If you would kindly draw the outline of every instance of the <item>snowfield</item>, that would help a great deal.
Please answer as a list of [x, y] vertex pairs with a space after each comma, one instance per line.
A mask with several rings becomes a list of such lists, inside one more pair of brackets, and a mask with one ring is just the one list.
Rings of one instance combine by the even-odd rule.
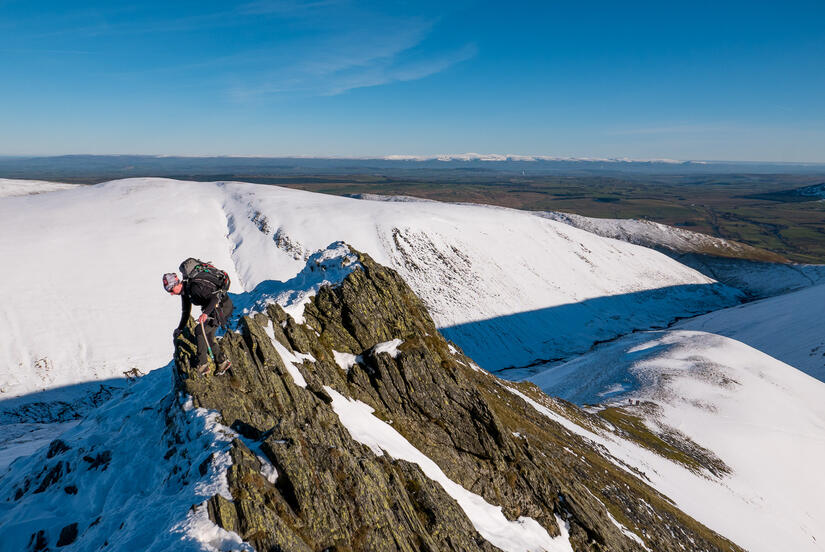
[[825, 282], [825, 265], [812, 265], [789, 263], [781, 256], [740, 243], [646, 220], [626, 219], [604, 219], [559, 212], [537, 212], [536, 215], [568, 224], [595, 234], [668, 252], [677, 260], [716, 280], [746, 292], [752, 298], [773, 296]]
[[[631, 219], [615, 219], [588, 217], [570, 213], [547, 211], [535, 214], [543, 217], [561, 222], [599, 235], [650, 247], [663, 247], [678, 253], [703, 253], [726, 257], [738, 257], [750, 252], [755, 253], [760, 251], [745, 244], [647, 220]], [[779, 261], [783, 257], [774, 254], [775, 260]], [[764, 255], [769, 253], [765, 251], [760, 252]]]
[[427, 202], [395, 202], [360, 200], [254, 184], [185, 182], [163, 179], [132, 179], [0, 200], [0, 256], [14, 260], [0, 293], [0, 372], [0, 399], [85, 381], [118, 378], [133, 367], [145, 372], [166, 365], [172, 351], [171, 331], [179, 318], [179, 300], [164, 293], [159, 278], [189, 256], [208, 260], [230, 273], [233, 293], [249, 292], [261, 283], [294, 279], [311, 254], [341, 239], [398, 271], [427, 305], [437, 325], [483, 367], [492, 370], [585, 352], [594, 342], [641, 328], [664, 325], [678, 317], [708, 311], [738, 302], [738, 292], [717, 283], [655, 251], [594, 235], [563, 224], [509, 209]]
[[825, 303], [825, 285], [819, 285], [780, 296], [721, 310], [679, 323], [675, 327], [688, 330], [699, 330], [726, 336], [745, 343], [790, 365], [825, 383], [825, 329], [822, 324], [822, 314]]
[[75, 188], [80, 185], [42, 181], [26, 180], [17, 180], [0, 178], [0, 198], [30, 195]]
[[[819, 551], [825, 539], [825, 508], [821, 507], [825, 489], [825, 480], [820, 475], [825, 459], [825, 384], [782, 362], [739, 341], [711, 333], [681, 330], [642, 332], [618, 340], [530, 378], [546, 392], [580, 404], [608, 403], [621, 405], [645, 419], [651, 428], [673, 429], [712, 452], [731, 469], [730, 475], [697, 474], [675, 463], [613, 435], [596, 435], [569, 422], [573, 430], [605, 445], [613, 455], [645, 473], [654, 487], [674, 500], [679, 507], [694, 518], [752, 552], [782, 550]], [[756, 304], [734, 310], [740, 323], [750, 319], [748, 309], [760, 306]], [[803, 339], [794, 339], [793, 344], [804, 349]], [[640, 401], [641, 406], [627, 406], [629, 400]]]

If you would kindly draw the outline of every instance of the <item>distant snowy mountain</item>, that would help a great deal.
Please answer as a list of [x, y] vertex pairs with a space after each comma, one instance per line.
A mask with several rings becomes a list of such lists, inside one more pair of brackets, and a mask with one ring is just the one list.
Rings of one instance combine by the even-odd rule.
[[617, 457], [645, 473], [653, 485], [702, 522], [750, 550], [820, 550], [825, 537], [825, 511], [821, 506], [825, 482], [818, 474], [825, 460], [825, 384], [823, 380], [825, 337], [818, 322], [825, 294], [825, 285], [713, 313], [684, 322], [670, 331], [640, 332], [606, 344], [567, 363], [554, 366], [530, 379], [548, 393], [577, 403], [617, 405], [670, 442], [694, 443], [714, 453], [731, 473], [699, 475], [662, 458], [651, 460], [618, 437], [598, 437]]
[[470, 152], [466, 153], [422, 155], [393, 155], [385, 156], [381, 159], [397, 161], [423, 161], [436, 160], [445, 162], [454, 161], [475, 161], [498, 162], [512, 161], [523, 162], [553, 161], [576, 162], [636, 163], [677, 164], [706, 164], [700, 161], [683, 161], [663, 158], [645, 159], [617, 158], [560, 157], [536, 155], [508, 154], [500, 154], [492, 153], [482, 154]]
[[235, 183], [197, 183], [158, 179], [132, 179], [0, 201], [0, 255], [15, 261], [0, 290], [0, 320], [6, 331], [0, 333], [0, 398], [86, 381], [120, 377], [133, 367], [145, 372], [166, 365], [171, 351], [171, 330], [177, 322], [180, 300], [167, 296], [160, 286], [160, 274], [176, 269], [182, 259], [192, 256], [211, 261], [230, 272], [234, 294], [252, 289], [266, 280], [290, 280], [301, 270], [310, 254], [342, 239], [399, 271], [427, 305], [439, 327], [487, 369], [520, 366], [586, 351], [593, 343], [637, 329], [664, 325], [675, 319], [737, 303], [739, 292], [721, 285], [655, 251], [601, 237], [558, 223], [510, 209], [435, 203], [397, 203], [350, 199], [269, 186]]

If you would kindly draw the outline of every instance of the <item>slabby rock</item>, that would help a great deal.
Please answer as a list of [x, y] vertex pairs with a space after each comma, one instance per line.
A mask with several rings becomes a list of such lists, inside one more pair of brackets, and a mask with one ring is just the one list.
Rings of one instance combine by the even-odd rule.
[[[192, 326], [182, 334], [176, 349], [176, 384], [181, 392], [191, 395], [195, 406], [218, 410], [226, 424], [243, 436], [232, 442], [227, 480], [233, 500], [215, 496], [209, 502], [209, 517], [218, 525], [238, 534], [258, 551], [479, 551], [499, 550], [481, 537], [456, 501], [412, 463], [382, 455], [353, 440], [332, 407], [324, 385], [369, 405], [420, 451], [436, 462], [449, 478], [501, 509], [510, 520], [525, 516], [535, 519], [552, 535], [558, 535], [557, 515], [568, 524], [571, 544], [576, 551], [642, 551], [641, 539], [649, 550], [740, 550], [677, 509], [668, 499], [605, 458], [599, 450], [541, 414], [503, 386], [517, 386], [476, 369], [440, 335], [422, 303], [398, 275], [359, 252], [359, 267], [338, 286], [322, 288], [304, 310], [305, 324], [298, 324], [275, 304], [263, 313], [241, 318], [239, 330], [220, 339], [233, 367], [221, 377], [200, 377], [195, 374]], [[297, 386], [269, 336], [288, 350], [313, 356], [298, 366], [307, 387]], [[333, 351], [360, 356], [347, 372], [336, 363]], [[376, 351], [376, 345], [400, 339], [397, 355]], [[536, 387], [518, 383], [518, 390], [539, 400], [547, 400]], [[614, 520], [640, 537], [630, 538]]]

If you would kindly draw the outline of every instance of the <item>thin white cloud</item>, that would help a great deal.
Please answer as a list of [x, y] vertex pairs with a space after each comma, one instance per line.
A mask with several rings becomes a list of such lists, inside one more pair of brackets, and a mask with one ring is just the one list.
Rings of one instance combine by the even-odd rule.
[[239, 6], [238, 11], [245, 14], [262, 15], [301, 16], [310, 14], [315, 11], [345, 4], [345, 0], [258, 0]]
[[336, 95], [354, 89], [420, 79], [443, 71], [476, 55], [477, 49], [473, 43], [451, 50], [425, 54], [420, 47], [432, 31], [434, 21], [411, 17], [372, 16], [361, 19], [358, 28], [332, 29], [308, 42], [291, 44], [285, 49], [299, 54], [286, 60], [277, 52], [273, 52], [265, 69], [231, 88], [231, 96], [240, 102], [276, 94], [290, 94]]
[[325, 95], [333, 95], [340, 94], [349, 90], [392, 83], [418, 80], [444, 71], [451, 67], [476, 55], [477, 49], [474, 44], [469, 44], [457, 50], [413, 62], [401, 62], [385, 67], [376, 67], [368, 71], [362, 70], [343, 78], [333, 79]]
[[[260, 40], [254, 49], [243, 50], [228, 48], [223, 55], [206, 58], [194, 51], [183, 50], [152, 64], [142, 63], [107, 72], [107, 78], [140, 78], [173, 73], [188, 86], [211, 87], [224, 90], [236, 101], [258, 100], [277, 95], [323, 96], [340, 94], [353, 89], [421, 79], [446, 70], [456, 64], [474, 57], [477, 50], [474, 44], [455, 45], [447, 49], [427, 47], [426, 41], [431, 38], [439, 16], [411, 15], [410, 8], [400, 11], [389, 4], [366, 5], [352, 0], [253, 0], [242, 5], [205, 13], [188, 13], [170, 8], [167, 14], [148, 15], [142, 6], [70, 10], [46, 17], [47, 23], [26, 38], [38, 43], [43, 36], [65, 34], [83, 38], [109, 36], [114, 40], [124, 36], [217, 31], [233, 33], [254, 21], [258, 27], [270, 26], [272, 38]], [[80, 50], [56, 48], [61, 53], [82, 54]]]

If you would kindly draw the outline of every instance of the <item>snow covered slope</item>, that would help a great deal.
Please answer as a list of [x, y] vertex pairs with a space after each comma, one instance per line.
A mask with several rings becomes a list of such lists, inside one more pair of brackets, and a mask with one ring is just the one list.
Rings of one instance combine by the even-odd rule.
[[679, 323], [676, 327], [687, 330], [698, 330], [726, 336], [745, 343], [798, 369], [825, 383], [825, 328], [822, 324], [823, 305], [825, 305], [825, 285], [819, 285], [788, 294], [718, 311]]
[[216, 414], [185, 404], [181, 409], [173, 392], [171, 368], [166, 367], [142, 378], [84, 419], [65, 428], [59, 438], [32, 454], [12, 461], [10, 472], [0, 471], [0, 528], [0, 551], [60, 549], [78, 538], [82, 541], [67, 549], [90, 550], [100, 549], [156, 551], [251, 550], [238, 536], [217, 527], [208, 519], [205, 501], [217, 492], [230, 498], [224, 473], [231, 462], [225, 450], [236, 433], [216, 422]]
[[792, 293], [706, 314], [677, 324], [671, 331], [638, 333], [605, 345], [572, 361], [549, 369], [531, 379], [546, 392], [582, 404], [624, 404], [624, 408], [646, 419], [649, 427], [676, 431], [717, 455], [733, 472], [714, 485], [661, 458], [645, 459], [645, 454], [615, 440], [606, 444], [613, 452], [645, 472], [657, 487], [700, 521], [751, 550], [821, 550], [825, 537], [825, 509], [820, 498], [825, 494], [825, 479], [819, 476], [825, 457], [825, 334], [820, 323], [825, 287], [820, 285]]
[[[825, 540], [825, 513], [821, 498], [825, 493], [825, 480], [820, 475], [825, 459], [825, 384], [790, 366], [734, 339], [704, 332], [676, 330], [638, 333], [599, 347], [593, 352], [539, 374], [531, 379], [548, 393], [582, 404], [607, 403], [624, 406], [624, 411], [646, 420], [647, 427], [659, 433], [694, 443], [716, 455], [730, 470], [729, 475], [693, 470], [612, 434], [597, 434], [580, 426], [570, 428], [605, 445], [613, 455], [646, 474], [653, 486], [674, 500], [680, 508], [716, 531], [753, 552], [783, 550], [820, 551]], [[737, 310], [740, 316], [746, 315], [747, 307]]]
[[691, 267], [709, 277], [746, 292], [752, 298], [769, 297], [825, 282], [825, 265], [810, 265], [790, 263], [780, 255], [744, 244], [646, 220], [626, 219], [605, 219], [558, 212], [538, 212], [539, 216], [559, 221], [604, 237], [612, 238], [663, 251], [681, 263]]
[[0, 178], [0, 198], [29, 195], [69, 189], [77, 187], [78, 185], [42, 181], [24, 180], [16, 180]]
[[778, 262], [788, 261], [777, 254], [734, 241], [715, 237], [700, 233], [647, 220], [629, 219], [614, 219], [587, 217], [575, 214], [548, 211], [536, 214], [543, 217], [558, 221], [605, 237], [609, 237], [648, 247], [662, 247], [678, 253], [700, 253], [723, 257], [740, 258]]
[[662, 325], [677, 317], [735, 304], [739, 294], [656, 252], [592, 234], [522, 212], [500, 208], [434, 203], [393, 203], [351, 199], [267, 186], [237, 183], [197, 183], [158, 179], [130, 179], [37, 195], [0, 199], [0, 257], [11, 260], [0, 296], [0, 398], [81, 381], [118, 377], [135, 366], [144, 372], [167, 364], [171, 351], [171, 331], [179, 317], [179, 301], [162, 292], [160, 274], [176, 269], [182, 259], [192, 256], [211, 261], [230, 272], [233, 293], [247, 291], [269, 279], [286, 281], [297, 275], [310, 254], [342, 239], [398, 271], [424, 301], [440, 328], [490, 370], [586, 351], [594, 342], [640, 328]]

